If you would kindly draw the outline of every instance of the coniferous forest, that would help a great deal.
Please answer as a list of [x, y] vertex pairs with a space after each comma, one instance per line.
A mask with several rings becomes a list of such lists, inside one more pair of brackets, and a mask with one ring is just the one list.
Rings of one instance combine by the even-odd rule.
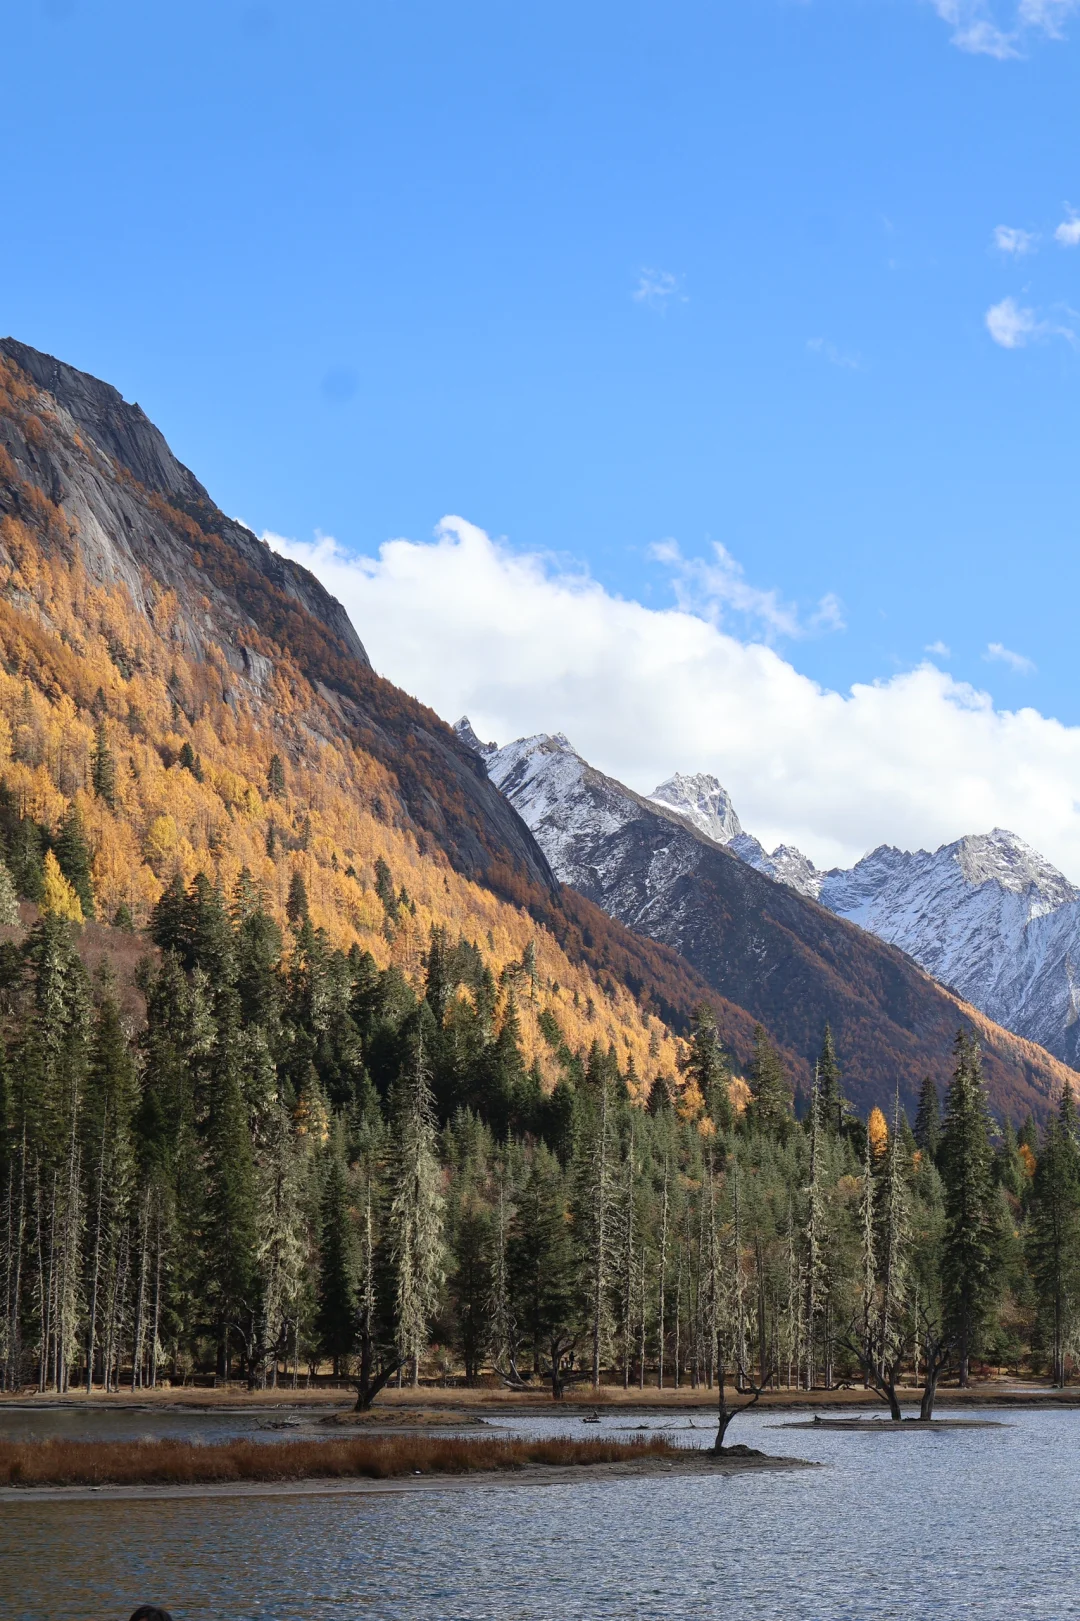
[[[990, 1120], [974, 1038], [960, 1031], [945, 1099], [927, 1079], [914, 1121], [874, 1109], [864, 1122], [845, 1104], [842, 1059], [825, 1029], [812, 1092], [797, 1116], [781, 1056], [760, 1029], [747, 1079], [734, 1076], [711, 1013], [700, 1010], [677, 1079], [640, 1076], [609, 1047], [572, 1048], [549, 1005], [532, 950], [494, 974], [481, 946], [434, 928], [415, 975], [333, 947], [311, 920], [302, 878], [294, 878], [283, 930], [245, 871], [227, 895], [200, 874], [187, 886], [176, 877], [153, 908], [138, 979], [146, 1020], [130, 1019], [107, 961], [92, 974], [77, 953], [77, 924], [49, 902], [25, 939], [0, 945], [3, 1046], [0, 1170], [3, 1263], [0, 1359], [4, 1389], [136, 1388], [200, 1377], [278, 1386], [330, 1374], [353, 1381], [364, 1406], [390, 1381], [497, 1379], [562, 1395], [569, 1384], [826, 1387], [869, 1382], [895, 1410], [899, 1385], [923, 1384], [927, 1411], [940, 1377], [966, 1381], [983, 1365], [1043, 1371], [1062, 1383], [1075, 1350], [1080, 1286], [1080, 1152], [1071, 1093], [1041, 1128]], [[559, 1075], [553, 1089], [522, 1056], [519, 1008], [535, 1009]]]

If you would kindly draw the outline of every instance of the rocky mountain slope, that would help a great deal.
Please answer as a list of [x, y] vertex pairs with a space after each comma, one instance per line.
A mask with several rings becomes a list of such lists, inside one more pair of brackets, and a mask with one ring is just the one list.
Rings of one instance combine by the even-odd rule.
[[[673, 803], [682, 791], [669, 784], [646, 799], [587, 765], [563, 736], [539, 736], [480, 748], [490, 774], [536, 836], [557, 875], [630, 927], [675, 948], [725, 997], [768, 1025], [792, 1057], [804, 1082], [826, 1018], [846, 1059], [848, 1091], [861, 1107], [885, 1100], [898, 1081], [904, 1102], [912, 1108], [920, 1075], [928, 1071], [944, 1081], [952, 1035], [964, 1019], [976, 1025], [986, 1052], [987, 1075], [995, 1105], [1001, 1112], [1041, 1111], [1068, 1073], [1038, 1047], [1009, 1035], [929, 978], [907, 955], [745, 863], [711, 837], [705, 828], [738, 824], [724, 795], [706, 779], [680, 779], [691, 805]], [[461, 724], [458, 735], [471, 740], [471, 728]]]
[[[771, 853], [741, 827], [727, 794], [714, 777], [675, 777], [655, 794], [752, 866], [907, 952], [927, 971], [1004, 1027], [1043, 1046], [1071, 1066], [1080, 1065], [1080, 892], [1039, 853], [1006, 829], [967, 837], [929, 853], [879, 846], [849, 870], [820, 871], [798, 850], [783, 845]], [[708, 799], [724, 803], [726, 820], [713, 833], [701, 808]]]
[[682, 1030], [710, 987], [677, 954], [627, 930], [557, 880], [528, 830], [469, 750], [435, 714], [375, 673], [345, 612], [305, 570], [280, 558], [218, 508], [143, 413], [108, 385], [9, 339], [0, 343], [0, 820], [29, 918], [41, 897], [42, 857], [76, 815], [91, 858], [83, 889], [84, 915], [141, 927], [169, 881], [206, 872], [230, 895], [246, 870], [284, 925], [294, 881], [303, 879], [312, 920], [336, 947], [356, 944], [415, 980], [433, 925], [484, 943], [485, 956], [509, 988], [532, 946], [537, 978], [518, 1008], [527, 1056], [545, 1068], [552, 1050], [540, 1018], [548, 1010], [573, 1048], [613, 1044], [644, 1078], [677, 1070], [676, 1026]]

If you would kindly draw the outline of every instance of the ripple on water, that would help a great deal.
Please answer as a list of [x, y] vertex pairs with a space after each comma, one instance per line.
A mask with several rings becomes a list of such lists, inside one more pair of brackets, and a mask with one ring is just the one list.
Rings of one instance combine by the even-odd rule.
[[[124, 1621], [136, 1603], [154, 1597], [182, 1621], [339, 1621], [368, 1616], [383, 1621], [590, 1621], [594, 1618], [750, 1621], [1006, 1621], [1080, 1617], [1080, 1558], [1071, 1545], [1080, 1499], [1080, 1412], [1005, 1412], [1003, 1428], [878, 1437], [842, 1431], [766, 1431], [763, 1415], [740, 1421], [740, 1440], [825, 1463], [823, 1470], [699, 1479], [600, 1480], [567, 1486], [490, 1488], [414, 1497], [287, 1497], [163, 1502], [5, 1503], [0, 1514], [0, 1613], [14, 1621]], [[564, 1428], [548, 1420], [514, 1425], [519, 1430]]]

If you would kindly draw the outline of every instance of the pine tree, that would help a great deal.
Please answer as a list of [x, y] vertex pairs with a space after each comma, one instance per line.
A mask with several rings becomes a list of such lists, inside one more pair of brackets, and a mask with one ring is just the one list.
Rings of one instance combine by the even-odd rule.
[[340, 1377], [356, 1341], [356, 1270], [355, 1243], [350, 1208], [343, 1127], [339, 1119], [332, 1130], [321, 1211], [320, 1267], [317, 1298], [316, 1332], [322, 1349], [332, 1360], [335, 1377]]
[[395, 1279], [398, 1354], [402, 1361], [411, 1361], [413, 1384], [418, 1382], [419, 1364], [427, 1339], [428, 1325], [436, 1307], [443, 1278], [443, 1200], [429, 1072], [421, 1032], [410, 1063], [396, 1083], [393, 1102], [394, 1154], [389, 1220]]
[[545, 1353], [555, 1400], [563, 1396], [566, 1360], [576, 1346], [580, 1323], [580, 1313], [576, 1263], [567, 1216], [567, 1197], [561, 1168], [553, 1155], [540, 1145], [533, 1154], [512, 1221], [507, 1248], [507, 1265], [512, 1313], [525, 1345], [532, 1349], [534, 1373], [541, 1374]]
[[1049, 1344], [1052, 1378], [1056, 1386], [1065, 1385], [1065, 1352], [1074, 1324], [1080, 1292], [1080, 1147], [1077, 1140], [1076, 1108], [1070, 1087], [1065, 1086], [1057, 1113], [1048, 1119], [1033, 1181], [1028, 1247], [1045, 1341]]
[[830, 1024], [826, 1023], [821, 1051], [817, 1065], [819, 1100], [822, 1126], [832, 1135], [839, 1135], [843, 1128], [845, 1116], [845, 1105], [841, 1084], [841, 1074], [836, 1055]]
[[279, 800], [284, 798], [286, 789], [286, 782], [284, 765], [280, 754], [276, 752], [271, 756], [268, 771], [268, 791], [270, 796]]
[[920, 1150], [931, 1160], [936, 1160], [940, 1148], [941, 1136], [941, 1124], [940, 1105], [937, 1087], [931, 1076], [927, 1074], [924, 1078], [920, 1091], [914, 1131], [915, 1140]]
[[309, 920], [309, 905], [305, 881], [301, 872], [298, 868], [293, 872], [290, 882], [286, 906], [286, 915], [295, 928]]
[[254, 1304], [256, 1232], [256, 1196], [252, 1146], [243, 1086], [243, 1037], [236, 994], [227, 988], [218, 993], [214, 1013], [216, 1032], [207, 1063], [206, 1088], [207, 1114], [204, 1129], [206, 1193], [202, 1251], [205, 1297], [218, 1337], [218, 1376], [228, 1378], [231, 1334], [234, 1326], [249, 1321]]
[[83, 822], [77, 805], [73, 803], [66, 814], [54, 843], [55, 856], [61, 871], [77, 895], [84, 918], [93, 919], [96, 915], [91, 870], [91, 860]]
[[970, 1360], [997, 1292], [1000, 1264], [997, 1210], [992, 1181], [988, 1125], [978, 1044], [966, 1031], [960, 1030], [955, 1043], [956, 1066], [947, 1097], [941, 1145], [941, 1172], [944, 1185], [945, 1221], [942, 1255], [942, 1282], [946, 1316], [958, 1348], [961, 1386], [969, 1383]]
[[746, 1113], [748, 1122], [767, 1134], [785, 1135], [791, 1123], [791, 1093], [785, 1076], [781, 1056], [759, 1024], [754, 1031], [754, 1054], [750, 1069], [750, 1098]]
[[731, 1070], [719, 1037], [713, 1012], [705, 1003], [695, 1010], [686, 1075], [699, 1089], [707, 1114], [719, 1132], [728, 1132], [732, 1127], [735, 1118], [730, 1097]]
[[116, 807], [116, 776], [115, 765], [109, 743], [107, 727], [104, 720], [99, 720], [95, 730], [95, 744], [91, 762], [91, 781], [94, 792], [111, 810]]

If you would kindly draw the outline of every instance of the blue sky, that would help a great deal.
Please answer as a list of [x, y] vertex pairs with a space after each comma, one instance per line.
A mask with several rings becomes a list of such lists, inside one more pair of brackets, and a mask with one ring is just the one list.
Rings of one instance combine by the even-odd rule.
[[822, 0], [442, 6], [189, 0], [170, 9], [116, 0], [38, 0], [5, 17], [5, 247], [0, 259], [0, 328], [108, 379], [141, 403], [227, 511], [301, 543], [329, 533], [346, 553], [369, 555], [392, 536], [427, 543], [442, 516], [455, 512], [523, 554], [546, 553], [654, 609], [680, 602], [743, 640], [767, 639], [803, 674], [837, 691], [911, 671], [933, 646], [941, 669], [990, 693], [996, 705], [1080, 724], [1080, 689], [1074, 677], [1080, 345], [1080, 229], [1069, 230], [1080, 195], [1080, 17], [1066, 0], [980, 7], [971, 0]]

